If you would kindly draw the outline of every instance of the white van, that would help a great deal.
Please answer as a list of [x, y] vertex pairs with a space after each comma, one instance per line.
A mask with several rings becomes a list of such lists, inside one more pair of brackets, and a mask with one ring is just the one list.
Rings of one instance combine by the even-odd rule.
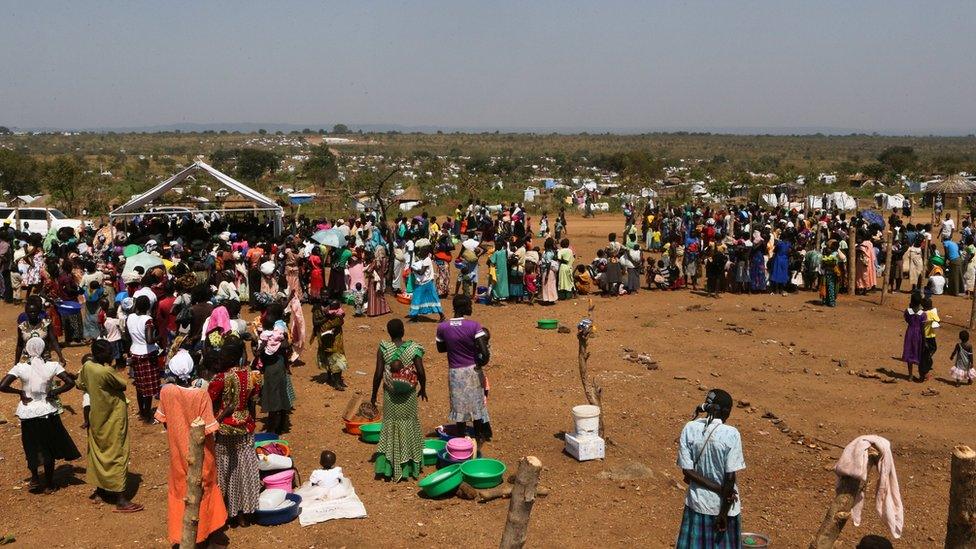
[[9, 219], [11, 226], [15, 226], [19, 231], [42, 234], [46, 234], [51, 227], [58, 229], [66, 226], [71, 227], [78, 233], [81, 229], [83, 224], [81, 220], [67, 218], [60, 210], [52, 208], [24, 207], [19, 208], [19, 226], [15, 223], [18, 215], [17, 209], [3, 206], [0, 210], [0, 224]]

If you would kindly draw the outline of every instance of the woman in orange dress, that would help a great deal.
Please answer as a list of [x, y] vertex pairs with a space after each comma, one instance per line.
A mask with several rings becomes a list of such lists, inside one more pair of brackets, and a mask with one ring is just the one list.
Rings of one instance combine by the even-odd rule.
[[222, 494], [218, 485], [214, 449], [214, 433], [219, 429], [213, 413], [213, 404], [206, 389], [200, 387], [203, 381], [192, 382], [193, 361], [188, 352], [181, 349], [170, 362], [167, 374], [170, 382], [161, 387], [158, 407], [155, 416], [158, 421], [165, 423], [170, 452], [170, 460], [168, 484], [168, 540], [175, 544], [180, 542], [187, 487], [187, 461], [191, 422], [200, 417], [205, 425], [204, 458], [202, 472], [203, 493], [200, 508], [196, 543], [202, 543], [209, 538], [213, 545], [226, 545], [227, 541], [223, 529], [227, 520], [227, 513]]

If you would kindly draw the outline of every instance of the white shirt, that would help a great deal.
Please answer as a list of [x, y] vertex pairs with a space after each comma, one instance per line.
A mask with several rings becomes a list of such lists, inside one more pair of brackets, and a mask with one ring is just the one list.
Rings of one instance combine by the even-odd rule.
[[[723, 424], [721, 420], [713, 419], [706, 429], [704, 418], [687, 422], [681, 433], [678, 450], [677, 467], [694, 470], [706, 478], [722, 485], [725, 474], [745, 469], [745, 465], [740, 435], [736, 428]], [[685, 505], [697, 513], [715, 516], [719, 515], [721, 504], [720, 495], [692, 481], [687, 490]], [[728, 516], [737, 516], [742, 511], [738, 499], [729, 509]], [[696, 465], [694, 460], [700, 455]]]
[[941, 275], [935, 275], [931, 277], [930, 276], [929, 281], [930, 287], [933, 295], [943, 295], [946, 283], [946, 279]]
[[432, 265], [432, 261], [429, 256], [425, 258], [415, 261], [410, 265], [413, 272], [416, 282], [418, 285], [430, 282], [434, 279], [434, 275]]
[[150, 344], [145, 340], [146, 325], [152, 318], [148, 315], [139, 315], [134, 313], [126, 316], [126, 327], [131, 339], [130, 352], [136, 355], [145, 355], [157, 351], [158, 347], [155, 343]]
[[28, 363], [18, 363], [10, 370], [9, 375], [13, 375], [20, 380], [24, 394], [32, 400], [27, 404], [19, 403], [16, 410], [17, 417], [21, 419], [32, 419], [58, 412], [57, 407], [47, 400], [51, 382], [57, 375], [65, 371], [60, 363], [48, 361], [38, 368]]
[[157, 303], [157, 298], [155, 293], [148, 287], [142, 287], [133, 294], [133, 300], [135, 301], [139, 296], [146, 296], [149, 300], [152, 307]]
[[943, 220], [941, 227], [941, 235], [944, 239], [950, 237], [952, 233], [955, 229], [955, 222], [951, 219]]
[[106, 334], [105, 337], [106, 340], [112, 342], [120, 341], [122, 337], [121, 330], [121, 324], [118, 318], [114, 318], [106, 315], [104, 326]]

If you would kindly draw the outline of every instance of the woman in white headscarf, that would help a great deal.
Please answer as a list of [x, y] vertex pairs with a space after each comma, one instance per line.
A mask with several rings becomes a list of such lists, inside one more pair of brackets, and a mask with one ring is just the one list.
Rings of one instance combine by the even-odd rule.
[[[21, 438], [29, 470], [31, 474], [30, 492], [52, 493], [56, 488], [53, 480], [55, 459], [77, 460], [81, 455], [61, 421], [60, 412], [55, 400], [58, 395], [74, 387], [74, 382], [59, 362], [46, 361], [42, 358], [45, 348], [44, 339], [33, 337], [25, 343], [26, 361], [16, 364], [0, 382], [0, 392], [19, 395], [20, 401], [15, 412], [21, 423]], [[39, 467], [44, 464], [44, 479], [42, 483], [39, 473]], [[10, 385], [16, 380], [20, 381], [21, 389], [15, 389]], [[56, 387], [52, 384], [56, 377], [62, 382]]]

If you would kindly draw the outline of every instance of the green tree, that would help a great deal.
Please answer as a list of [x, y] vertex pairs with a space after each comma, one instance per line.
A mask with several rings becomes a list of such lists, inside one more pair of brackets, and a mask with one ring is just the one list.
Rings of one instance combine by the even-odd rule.
[[317, 184], [321, 186], [335, 179], [338, 174], [338, 164], [335, 156], [325, 143], [323, 143], [317, 146], [311, 148], [309, 159], [303, 164], [303, 171], [305, 176]]
[[7, 192], [12, 196], [26, 194], [36, 187], [36, 182], [38, 167], [36, 161], [28, 155], [0, 148], [0, 189]]
[[217, 149], [210, 154], [209, 160], [211, 165], [217, 169], [223, 171], [229, 171], [233, 165], [237, 155], [237, 151], [225, 149]]
[[348, 126], [344, 124], [334, 124], [332, 131], [333, 134], [346, 134], [350, 133]]
[[9, 128], [4, 126], [0, 126], [0, 135], [10, 135], [13, 133]]
[[236, 176], [241, 179], [251, 181], [255, 181], [259, 179], [267, 172], [273, 173], [277, 170], [280, 160], [277, 154], [271, 151], [252, 148], [242, 148], [237, 151], [237, 157]]
[[43, 182], [54, 203], [68, 215], [75, 215], [79, 209], [80, 204], [79, 193], [84, 191], [89, 186], [90, 178], [86, 172], [87, 166], [79, 159], [67, 156], [58, 156], [43, 167]]
[[263, 128], [262, 128], [258, 130], [258, 134], [262, 135], [266, 135], [267, 134], [267, 130]]
[[909, 146], [890, 146], [880, 153], [877, 158], [879, 163], [889, 169], [892, 173], [899, 174], [905, 173], [915, 167], [918, 162], [918, 157], [913, 148]]

